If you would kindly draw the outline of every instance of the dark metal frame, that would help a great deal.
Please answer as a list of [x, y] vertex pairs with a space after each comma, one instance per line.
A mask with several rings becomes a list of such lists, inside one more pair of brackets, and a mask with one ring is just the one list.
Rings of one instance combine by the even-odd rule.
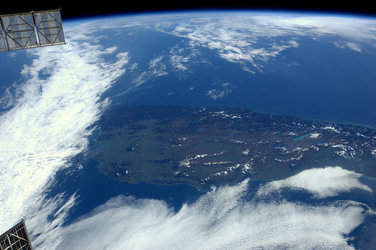
[[0, 236], [0, 249], [3, 250], [20, 250], [18, 249], [27, 250], [32, 250], [32, 246], [29, 238], [24, 219], [21, 220], [21, 221], [6, 232]]

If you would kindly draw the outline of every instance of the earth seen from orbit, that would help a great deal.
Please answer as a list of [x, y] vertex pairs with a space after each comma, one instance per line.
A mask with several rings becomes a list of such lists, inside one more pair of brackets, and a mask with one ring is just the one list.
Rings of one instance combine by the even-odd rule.
[[227, 11], [195, 11], [132, 15], [119, 15], [63, 21], [66, 45], [5, 52], [0, 55], [0, 234], [24, 218], [34, 249], [376, 249], [376, 217], [376, 21], [375, 17], [295, 12]]

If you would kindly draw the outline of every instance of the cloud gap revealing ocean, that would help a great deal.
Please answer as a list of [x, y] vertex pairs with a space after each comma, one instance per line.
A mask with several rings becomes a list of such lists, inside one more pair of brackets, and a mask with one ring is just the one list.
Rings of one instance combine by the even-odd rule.
[[33, 247], [44, 249], [195, 249], [294, 248], [373, 249], [376, 245], [373, 235], [376, 231], [376, 117], [374, 112], [376, 89], [373, 65], [375, 60], [376, 20], [346, 16], [330, 16], [300, 13], [222, 12], [196, 12], [125, 16], [76, 20], [65, 24], [67, 45], [60, 47], [0, 54], [0, 229], [4, 231], [25, 216]]

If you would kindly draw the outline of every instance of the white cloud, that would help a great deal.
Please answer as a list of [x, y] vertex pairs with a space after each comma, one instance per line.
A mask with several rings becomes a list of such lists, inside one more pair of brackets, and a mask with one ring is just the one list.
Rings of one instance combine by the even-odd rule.
[[68, 216], [70, 209], [75, 205], [77, 198], [76, 192], [68, 198], [63, 192], [54, 197], [48, 198], [43, 195], [36, 195], [34, 203], [27, 209], [28, 218], [26, 221], [26, 225], [32, 240], [32, 246], [37, 249], [39, 248], [44, 249], [55, 249], [63, 241], [62, 227]]
[[180, 50], [174, 51], [172, 48], [170, 51], [171, 56], [170, 57], [170, 63], [176, 70], [185, 71], [188, 69], [186, 65], [185, 65], [191, 58], [188, 56], [183, 56], [178, 53], [182, 51]]
[[[340, 201], [317, 205], [313, 205], [286, 201], [283, 197], [270, 200], [265, 196], [255, 198], [248, 202], [245, 198], [247, 196], [248, 180], [237, 185], [213, 189], [191, 205], [186, 204], [176, 213], [162, 201], [147, 199], [135, 199], [131, 197], [118, 196], [111, 199], [80, 220], [64, 229], [64, 239], [58, 249], [212, 249], [287, 248], [302, 249], [323, 248], [352, 249], [352, 245], [348, 245], [346, 236], [363, 221], [366, 208], [360, 203], [349, 201]], [[350, 181], [345, 177], [344, 182]], [[326, 172], [323, 168], [318, 170]]]
[[319, 133], [311, 133], [311, 136], [310, 134], [309, 138], [316, 139], [320, 137], [322, 135]]
[[372, 192], [372, 189], [362, 183], [358, 180], [361, 175], [352, 171], [346, 170], [339, 167], [327, 167], [325, 168], [318, 168], [305, 170], [294, 176], [282, 180], [270, 182], [258, 191], [258, 195], [262, 196], [279, 190], [284, 187], [296, 189], [301, 189], [309, 192], [313, 194], [315, 198], [323, 198], [335, 196], [342, 192], [348, 192], [352, 189], [357, 188], [368, 192]]
[[354, 42], [341, 42], [337, 41], [332, 43], [338, 48], [347, 49], [345, 48], [350, 49], [357, 52], [361, 52], [362, 50], [359, 44], [358, 44]]
[[371, 151], [371, 155], [375, 157], [376, 157], [376, 149], [374, 149]]
[[3, 96], [0, 97], [0, 108], [3, 109], [8, 109], [12, 107], [16, 102], [19, 97], [22, 96], [22, 91], [18, 90], [16, 82], [11, 85], [6, 87], [5, 86], [3, 92], [4, 92]]
[[290, 30], [296, 32], [303, 32], [302, 28], [307, 29], [303, 31], [309, 34], [332, 34], [339, 35], [346, 38], [357, 40], [365, 40], [372, 41], [376, 40], [376, 34], [374, 30], [376, 26], [376, 22], [374, 19], [356, 18], [348, 16], [336, 16], [314, 15], [282, 15], [271, 18], [264, 17], [260, 16], [256, 18], [265, 25], [272, 24], [278, 27]]
[[[269, 37], [270, 28], [259, 26], [255, 23], [252, 15], [237, 17], [230, 15], [217, 16], [219, 17], [207, 18], [202, 18], [192, 19], [186, 22], [178, 22], [171, 32], [171, 26], [164, 30], [163, 26], [158, 25], [158, 29], [162, 31], [168, 32], [174, 35], [189, 38], [191, 41], [191, 45], [198, 45], [217, 50], [219, 55], [223, 58], [231, 62], [243, 63], [247, 62], [252, 64], [256, 68], [261, 70], [262, 65], [260, 61], [265, 63], [271, 58], [275, 57], [282, 51], [289, 48], [300, 46], [297, 42], [292, 40], [288, 41], [279, 40], [276, 44], [274, 40], [264, 41], [261, 45], [258, 39], [264, 37]], [[265, 30], [261, 32], [260, 28]]]
[[149, 61], [149, 63], [148, 70], [146, 71], [141, 72], [137, 77], [132, 80], [133, 84], [133, 86], [128, 90], [127, 91], [131, 90], [132, 88], [136, 88], [140, 86], [144, 83], [148, 81], [168, 74], [166, 70], [166, 65], [162, 63], [163, 55], [161, 55], [161, 56], [153, 58]]
[[[26, 80], [22, 86], [23, 96], [19, 98], [13, 108], [0, 117], [0, 231], [4, 231], [24, 217], [32, 224], [37, 226], [31, 226], [31, 230], [42, 230], [42, 224], [46, 221], [34, 221], [38, 218], [43, 219], [40, 213], [54, 210], [56, 202], [63, 206], [65, 201], [68, 207], [72, 206], [73, 198], [64, 201], [58, 200], [45, 200], [43, 193], [52, 182], [56, 171], [70, 166], [68, 160], [85, 149], [88, 143], [87, 136], [92, 132], [89, 128], [99, 117], [108, 100], [103, 101], [100, 97], [125, 70], [124, 66], [128, 61], [127, 53], [114, 54], [115, 62], [107, 63], [101, 57], [115, 52], [115, 48], [105, 49], [97, 45], [90, 45], [83, 41], [77, 42], [77, 37], [71, 38], [71, 33], [67, 30], [66, 34], [68, 45], [42, 48], [30, 51], [34, 59], [31, 65], [25, 66], [22, 73]], [[43, 209], [47, 202], [51, 202], [50, 209]], [[60, 222], [64, 216], [55, 214]], [[83, 40], [88, 34], [78, 37]]]
[[346, 44], [347, 48], [348, 48], [355, 51], [360, 52], [362, 51], [360, 45], [356, 43], [352, 42], [347, 42]]
[[156, 68], [161, 62], [163, 58], [162, 54], [161, 56], [154, 58], [149, 61], [149, 68]]
[[[178, 36], [190, 39], [192, 45], [200, 45], [217, 51], [220, 56], [229, 61], [243, 64], [249, 63], [258, 71], [262, 70], [263, 64], [277, 56], [283, 51], [290, 48], [297, 48], [299, 44], [296, 39], [302, 36], [308, 36], [313, 38], [325, 35], [337, 35], [348, 40], [341, 46], [359, 52], [363, 51], [362, 50], [359, 42], [368, 42], [372, 44], [376, 39], [376, 21], [371, 19], [347, 17], [343, 16], [331, 16], [302, 14], [276, 13], [237, 12], [219, 13], [215, 13], [193, 16], [189, 19], [182, 21], [161, 22], [156, 25], [157, 30], [169, 33]], [[245, 70], [252, 70], [245, 66]]]
[[212, 100], [216, 100], [224, 97], [231, 93], [231, 89], [219, 89], [221, 90], [216, 89], [212, 89], [208, 91], [207, 96], [209, 96]]
[[199, 57], [200, 53], [197, 49], [191, 46], [187, 43], [181, 43], [171, 48], [169, 52], [170, 59], [169, 60], [170, 64], [175, 70], [180, 71], [186, 71], [188, 70], [190, 65], [193, 63], [201, 61], [202, 62], [201, 57]]

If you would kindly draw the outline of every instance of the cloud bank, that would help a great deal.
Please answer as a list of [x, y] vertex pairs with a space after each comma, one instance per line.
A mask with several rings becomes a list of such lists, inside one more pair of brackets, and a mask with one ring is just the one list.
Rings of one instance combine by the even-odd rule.
[[369, 192], [373, 192], [370, 188], [359, 181], [360, 174], [342, 168], [337, 166], [338, 167], [328, 167], [321, 169], [311, 169], [301, 172], [296, 175], [283, 180], [275, 181], [271, 182], [259, 189], [257, 194], [261, 196], [277, 191], [281, 190], [282, 188], [299, 189], [307, 191], [314, 195], [315, 198], [324, 198], [336, 196], [342, 192], [348, 192], [352, 189], [360, 189]]
[[[128, 61], [128, 54], [121, 52], [114, 55], [115, 60], [111, 63], [104, 61], [103, 56], [115, 53], [115, 48], [106, 49], [94, 44], [89, 45], [85, 40], [78, 41], [78, 37], [71, 38], [71, 31], [67, 30], [67, 39], [68, 45], [62, 46], [41, 48], [29, 51], [34, 59], [32, 64], [24, 67], [22, 74], [26, 80], [21, 88], [22, 95], [8, 112], [3, 114], [0, 119], [0, 231], [5, 231], [25, 216], [31, 234], [43, 232], [59, 225], [64, 218], [62, 207], [71, 207], [75, 200], [75, 196], [67, 197], [63, 194], [52, 199], [46, 200], [44, 192], [52, 182], [56, 171], [70, 166], [68, 160], [84, 150], [88, 143], [87, 136], [91, 133], [90, 126], [99, 118], [104, 107], [108, 104], [108, 100], [101, 100], [101, 94], [110, 87], [119, 76], [125, 72], [124, 66]], [[48, 216], [57, 220], [48, 224], [43, 224]]]
[[234, 12], [220, 13], [212, 13], [196, 14], [183, 21], [160, 22], [156, 24], [156, 29], [173, 35], [190, 39], [191, 46], [202, 46], [217, 51], [219, 56], [228, 61], [242, 64], [244, 70], [254, 73], [257, 71], [262, 71], [264, 65], [278, 56], [284, 51], [291, 48], [296, 48], [300, 46], [300, 38], [304, 37], [308, 37], [316, 39], [328, 35], [336, 35], [343, 39], [347, 39], [342, 43], [332, 43], [339, 48], [346, 48], [358, 52], [362, 52], [362, 47], [361, 42], [365, 42], [371, 44], [376, 41], [376, 22], [374, 19], [356, 18], [349, 16], [333, 16], [285, 13]]
[[[236, 249], [263, 248], [274, 249], [287, 247], [296, 249], [329, 248], [349, 249], [354, 248], [347, 243], [347, 235], [363, 221], [367, 209], [360, 203], [352, 201], [334, 201], [317, 205], [300, 202], [291, 202], [282, 197], [275, 197], [267, 200], [267, 194], [258, 193], [253, 199], [247, 201], [248, 189], [248, 180], [234, 186], [227, 186], [211, 190], [190, 206], [185, 204], [177, 213], [162, 201], [150, 199], [136, 199], [132, 197], [120, 196], [114, 197], [85, 217], [64, 229], [64, 239], [58, 249], [213, 249]], [[290, 178], [281, 181], [289, 188], [295, 188], [294, 180], [298, 179], [307, 183], [306, 190], [316, 192], [315, 184], [317, 180], [310, 176], [331, 174], [332, 177], [322, 180], [321, 188], [329, 187], [346, 191], [359, 186], [354, 180], [358, 175], [338, 167], [333, 168], [329, 167], [304, 171]], [[343, 180], [347, 188], [343, 188], [339, 182], [327, 182], [345, 174], [349, 176]], [[269, 183], [259, 188], [265, 192], [265, 188], [273, 184]]]

